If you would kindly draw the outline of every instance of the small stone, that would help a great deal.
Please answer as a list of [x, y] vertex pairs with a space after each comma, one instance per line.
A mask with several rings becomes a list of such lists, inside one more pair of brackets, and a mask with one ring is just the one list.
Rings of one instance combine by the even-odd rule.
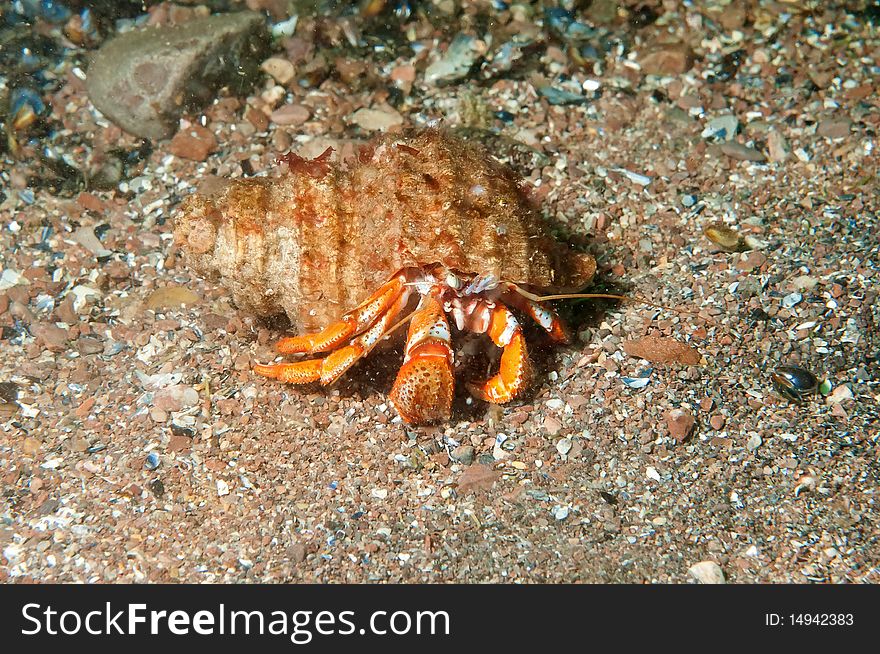
[[425, 82], [433, 85], [451, 82], [465, 77], [473, 66], [481, 57], [484, 49], [475, 37], [465, 34], [458, 34], [453, 40], [446, 51], [440, 59], [430, 65], [425, 71]]
[[688, 71], [693, 66], [693, 53], [688, 45], [681, 43], [661, 43], [655, 45], [641, 57], [639, 62], [644, 73], [650, 75], [671, 76], [680, 75]]
[[760, 252], [751, 252], [747, 255], [743, 255], [737, 260], [735, 265], [737, 269], [746, 272], [751, 272], [754, 270], [758, 269], [765, 264], [767, 260], [767, 256]]
[[76, 310], [76, 296], [70, 292], [65, 298], [56, 308], [54, 314], [55, 320], [71, 325], [75, 324], [79, 322], [79, 316]]
[[195, 293], [185, 287], [179, 286], [168, 286], [154, 290], [147, 299], [145, 304], [146, 308], [155, 311], [166, 309], [176, 308], [185, 305], [194, 305], [200, 301], [200, 297]]
[[270, 42], [265, 26], [265, 19], [260, 13], [244, 11], [219, 14], [192, 20], [178, 26], [160, 26], [128, 31], [105, 42], [91, 60], [85, 85], [90, 100], [105, 116], [130, 133], [149, 139], [162, 139], [171, 135], [185, 111], [197, 110], [211, 101], [221, 87], [228, 86], [232, 95], [242, 95], [260, 77], [259, 66]]
[[205, 161], [209, 155], [218, 149], [216, 138], [212, 132], [197, 123], [187, 128], [181, 130], [174, 135], [169, 146], [169, 151], [176, 156], [195, 161]]
[[42, 324], [35, 328], [34, 334], [39, 341], [49, 350], [55, 352], [61, 352], [67, 349], [68, 339], [69, 341], [67, 330], [63, 329], [51, 324]]
[[819, 281], [817, 278], [806, 275], [802, 275], [792, 279], [791, 286], [793, 290], [798, 292], [811, 291], [817, 286]]
[[725, 417], [721, 414], [715, 414], [710, 417], [709, 423], [712, 429], [716, 431], [720, 431], [725, 425], [726, 421]]
[[183, 384], [175, 384], [161, 389], [154, 394], [153, 399], [153, 406], [167, 412], [174, 412], [182, 410], [184, 408], [197, 405], [199, 400], [198, 392], [193, 388]]
[[170, 452], [183, 452], [192, 448], [192, 439], [183, 435], [172, 435], [168, 442], [167, 449]]
[[699, 365], [702, 357], [695, 348], [671, 338], [652, 336], [646, 336], [640, 338], [624, 341], [622, 347], [629, 356], [637, 357], [655, 363], [677, 363], [692, 366]]
[[77, 197], [77, 204], [89, 211], [96, 213], [102, 213], [106, 210], [107, 206], [102, 200], [92, 193], [85, 192], [81, 192]]
[[263, 62], [260, 67], [263, 71], [270, 75], [277, 82], [285, 87], [295, 76], [295, 67], [289, 60], [278, 57], [271, 57]]
[[730, 141], [735, 137], [739, 124], [737, 118], [731, 114], [725, 114], [712, 119], [708, 122], [706, 127], [701, 136], [704, 138], [713, 138], [719, 141]]
[[218, 479], [216, 482], [216, 487], [218, 496], [221, 497], [228, 495], [230, 491], [228, 484], [224, 480]]
[[403, 123], [403, 117], [396, 111], [392, 109], [374, 109], [362, 108], [355, 112], [350, 118], [351, 122], [365, 130], [374, 131], [384, 131]]
[[832, 139], [840, 139], [849, 136], [852, 122], [847, 118], [839, 119], [824, 120], [820, 122], [817, 128], [817, 135], [821, 137]]
[[782, 163], [787, 159], [789, 152], [789, 148], [788, 143], [784, 136], [777, 130], [771, 130], [768, 135], [767, 140], [768, 152], [770, 160], [778, 163]]
[[256, 132], [264, 132], [267, 130], [269, 123], [269, 118], [264, 111], [262, 111], [253, 107], [249, 107], [245, 112], [244, 117], [253, 127]]
[[674, 409], [666, 414], [666, 421], [671, 436], [678, 442], [682, 442], [686, 440], [693, 430], [695, 423], [695, 418], [689, 410], [683, 409]]
[[73, 234], [73, 239], [90, 252], [96, 256], [101, 257], [109, 256], [112, 252], [104, 247], [100, 240], [96, 236], [92, 228], [87, 226], [82, 226]]
[[553, 509], [553, 514], [554, 518], [558, 521], [563, 521], [569, 516], [570, 510], [568, 506], [558, 506]]
[[24, 454], [28, 456], [32, 456], [36, 454], [40, 450], [41, 446], [41, 441], [32, 437], [28, 437], [23, 440], [22, 446], [22, 450]]
[[842, 384], [834, 389], [825, 399], [827, 405], [841, 404], [849, 401], [853, 399], [853, 393], [849, 386], [845, 384]]
[[735, 141], [724, 142], [720, 147], [722, 153], [733, 159], [747, 161], [758, 162], [762, 162], [766, 160], [765, 156], [761, 153], [753, 148], [744, 145]]
[[451, 458], [456, 461], [465, 465], [469, 465], [473, 463], [475, 452], [474, 447], [467, 445], [460, 445], [451, 452]]
[[390, 75], [390, 79], [395, 82], [411, 83], [415, 81], [416, 75], [416, 70], [414, 66], [410, 65], [403, 65], [393, 68]]
[[270, 118], [273, 123], [280, 125], [300, 125], [306, 122], [311, 116], [311, 112], [308, 107], [297, 104], [288, 104], [281, 107], [271, 113]]
[[81, 436], [73, 436], [68, 443], [70, 450], [74, 452], [84, 452], [89, 448], [89, 443], [86, 439]]
[[562, 425], [559, 420], [551, 416], [546, 416], [543, 422], [543, 428], [550, 436], [554, 436], [558, 434], [562, 429]]
[[473, 464], [464, 471], [458, 482], [458, 491], [462, 494], [464, 494], [478, 490], [489, 490], [501, 475], [501, 473], [486, 465], [480, 464]]
[[147, 470], [153, 470], [157, 469], [160, 463], [160, 459], [157, 453], [152, 452], [147, 455], [144, 466]]
[[701, 584], [725, 584], [726, 582], [724, 574], [721, 568], [717, 563], [710, 561], [703, 561], [692, 566], [688, 569], [689, 574]]
[[81, 337], [76, 342], [76, 350], [82, 355], [88, 355], [103, 352], [104, 348], [104, 344], [99, 339], [92, 337]]
[[756, 451], [763, 443], [761, 436], [756, 432], [751, 432], [750, 436], [746, 445], [747, 449], [752, 452]]
[[293, 543], [287, 550], [287, 554], [290, 560], [291, 560], [296, 564], [302, 563], [305, 559], [307, 554], [307, 548], [301, 543]]
[[787, 309], [791, 309], [792, 308], [802, 301], [803, 297], [801, 293], [796, 292], [787, 295], [783, 298], [782, 302], [782, 306]]
[[561, 438], [556, 444], [556, 449], [559, 454], [563, 456], [567, 455], [572, 448], [572, 442], [570, 438]]

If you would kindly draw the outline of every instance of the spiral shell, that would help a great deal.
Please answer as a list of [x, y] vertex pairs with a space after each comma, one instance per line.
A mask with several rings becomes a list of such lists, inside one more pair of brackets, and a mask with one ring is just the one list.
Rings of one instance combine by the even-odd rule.
[[365, 298], [401, 268], [439, 264], [461, 272], [488, 275], [536, 289], [560, 292], [577, 290], [589, 283], [596, 269], [593, 257], [575, 251], [551, 237], [538, 210], [531, 204], [515, 171], [493, 159], [480, 146], [464, 142], [436, 129], [405, 138], [388, 136], [360, 149], [356, 160], [332, 164], [327, 153], [311, 161], [288, 155], [289, 172], [281, 177], [234, 180], [215, 198], [194, 194], [179, 207], [174, 236], [192, 270], [206, 277], [220, 278], [239, 307], [264, 316], [285, 312], [295, 325], [309, 331], [320, 329]]

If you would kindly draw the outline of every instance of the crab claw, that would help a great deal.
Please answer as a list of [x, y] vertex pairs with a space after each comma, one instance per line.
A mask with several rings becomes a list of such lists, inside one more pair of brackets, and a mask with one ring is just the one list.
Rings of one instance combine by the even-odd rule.
[[413, 315], [408, 335], [405, 361], [398, 374], [390, 394], [390, 401], [405, 422], [413, 424], [419, 424], [444, 421], [450, 417], [454, 390], [453, 361], [449, 327], [440, 304], [432, 297], [426, 297], [422, 307]]
[[487, 333], [496, 345], [503, 348], [499, 373], [482, 383], [469, 383], [468, 388], [472, 394], [485, 401], [498, 404], [505, 403], [519, 396], [528, 385], [531, 369], [528, 357], [526, 343], [520, 327], [515, 318], [504, 305], [499, 304], [493, 309], [489, 328]]

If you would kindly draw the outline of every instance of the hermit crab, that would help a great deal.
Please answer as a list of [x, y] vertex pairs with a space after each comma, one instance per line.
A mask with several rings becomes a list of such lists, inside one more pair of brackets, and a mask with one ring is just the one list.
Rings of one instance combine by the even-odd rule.
[[568, 340], [562, 321], [537, 293], [571, 293], [589, 284], [596, 270], [595, 258], [553, 238], [518, 175], [478, 146], [437, 130], [427, 130], [406, 136], [386, 136], [360, 148], [354, 157], [333, 163], [330, 150], [313, 160], [287, 154], [288, 173], [279, 177], [235, 180], [213, 199], [196, 193], [182, 203], [175, 221], [175, 238], [192, 270], [204, 276], [220, 278], [239, 307], [263, 316], [286, 313], [301, 335], [281, 339], [276, 348], [283, 355], [327, 353], [324, 357], [256, 365], [255, 373], [287, 383], [333, 383], [399, 325], [410, 321], [403, 362], [389, 397], [404, 422], [417, 424], [448, 420], [455, 388], [451, 323], [459, 330], [485, 334], [502, 350], [499, 372], [487, 380], [468, 384], [473, 395], [493, 403], [506, 403], [523, 393], [531, 374], [524, 334], [515, 313], [532, 318], [558, 343]]

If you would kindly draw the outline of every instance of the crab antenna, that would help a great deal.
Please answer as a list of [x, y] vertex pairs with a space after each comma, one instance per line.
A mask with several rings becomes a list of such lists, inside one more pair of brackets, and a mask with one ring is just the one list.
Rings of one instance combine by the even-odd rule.
[[696, 315], [694, 312], [675, 308], [651, 302], [640, 297], [632, 297], [620, 295], [599, 293], [579, 294], [561, 294], [541, 296], [534, 294], [519, 287], [518, 285], [512, 284], [512, 288], [518, 293], [531, 300], [537, 302], [542, 302], [555, 300], [574, 299], [610, 299], [641, 304], [681, 314]]

